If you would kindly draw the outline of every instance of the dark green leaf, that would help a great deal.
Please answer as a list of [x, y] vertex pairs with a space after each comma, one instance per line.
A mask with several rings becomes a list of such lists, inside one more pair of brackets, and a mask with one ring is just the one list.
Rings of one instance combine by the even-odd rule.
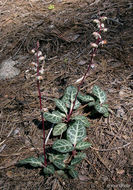
[[53, 159], [53, 163], [57, 168], [61, 169], [64, 169], [66, 166], [63, 161], [59, 159], [55, 159], [54, 161]]
[[86, 137], [86, 129], [80, 121], [77, 121], [75, 122], [68, 128], [67, 133], [67, 138], [75, 147], [75, 145]]
[[62, 100], [56, 99], [54, 100], [56, 105], [60, 110], [66, 114], [67, 114], [67, 110], [68, 111], [66, 106], [65, 105], [65, 104]]
[[77, 178], [78, 176], [78, 172], [75, 170], [73, 169], [71, 169], [68, 171], [72, 178]]
[[88, 102], [94, 102], [95, 101], [93, 97], [89, 95], [84, 95], [79, 92], [78, 94], [78, 98], [82, 101], [87, 103]]
[[83, 159], [78, 157], [79, 158], [74, 158], [71, 162], [71, 164], [72, 166], [77, 164], [81, 162]]
[[83, 150], [88, 148], [92, 145], [88, 142], [80, 141], [82, 142], [80, 142], [76, 145], [76, 149], [79, 150]]
[[30, 157], [23, 160], [21, 160], [17, 163], [22, 165], [29, 164], [34, 167], [39, 167], [43, 166], [43, 164], [38, 158]]
[[106, 100], [106, 95], [104, 91], [100, 89], [102, 88], [98, 87], [100, 86], [94, 85], [93, 90], [92, 88], [92, 92], [100, 101], [100, 103], [104, 103]]
[[63, 123], [60, 123], [54, 126], [53, 135], [54, 136], [62, 135], [63, 132], [66, 131], [67, 127], [67, 124]]
[[49, 165], [46, 167], [44, 167], [43, 172], [46, 174], [54, 174], [55, 170], [53, 165]]
[[85, 127], [89, 127], [90, 125], [89, 121], [88, 121], [87, 117], [80, 115], [78, 115], [72, 118], [73, 119], [77, 121], [80, 121]]
[[62, 117], [61, 116], [54, 113], [50, 114], [52, 113], [46, 112], [44, 114], [44, 118], [48, 121], [52, 123], [56, 123], [54, 124], [59, 123], [62, 121]]
[[80, 158], [84, 159], [88, 156], [85, 155], [87, 154], [82, 152], [77, 152], [79, 153], [73, 157], [76, 158]]
[[63, 139], [62, 139], [55, 141], [55, 142], [52, 147], [53, 149], [58, 151], [62, 153], [66, 153], [72, 151], [74, 148], [72, 144], [67, 140]]

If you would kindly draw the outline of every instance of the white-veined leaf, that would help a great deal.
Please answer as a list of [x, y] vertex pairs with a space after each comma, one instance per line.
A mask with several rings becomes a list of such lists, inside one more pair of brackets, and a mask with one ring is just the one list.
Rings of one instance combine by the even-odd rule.
[[65, 105], [65, 104], [62, 100], [56, 99], [54, 100], [56, 105], [60, 110], [66, 114], [67, 114], [67, 110], [68, 111], [66, 106]]
[[86, 136], [86, 129], [80, 121], [76, 121], [68, 128], [67, 133], [67, 139], [75, 146], [79, 141], [83, 140]]
[[84, 159], [88, 156], [85, 155], [87, 154], [82, 152], [77, 152], [79, 153], [75, 155], [74, 158], [80, 158]]
[[72, 166], [80, 163], [83, 159], [78, 157], [79, 158], [74, 158], [71, 162], [71, 164]]
[[108, 111], [104, 113], [103, 116], [107, 118], [108, 116], [109, 118], [109, 112]]
[[56, 159], [57, 160], [58, 159], [63, 161], [69, 158], [69, 153], [65, 154], [53, 154], [49, 153], [49, 158], [50, 162], [52, 162]]
[[94, 85], [93, 90], [92, 88], [92, 92], [100, 101], [100, 103], [104, 103], [106, 100], [106, 95], [104, 91], [100, 89], [102, 88], [98, 87], [100, 86]]
[[87, 117], [80, 115], [78, 115], [74, 117], [71, 119], [78, 121], [80, 121], [85, 127], [89, 127], [90, 125], [89, 121], [88, 121]]
[[94, 102], [95, 100], [92, 96], [88, 95], [84, 95], [79, 92], [78, 94], [78, 98], [82, 101], [87, 103], [88, 102], [92, 102], [90, 101]]
[[53, 165], [49, 165], [45, 167], [44, 168], [43, 170], [44, 174], [54, 174], [55, 170]]
[[76, 145], [76, 149], [79, 150], [83, 150], [89, 148], [91, 145], [91, 143], [82, 141], [80, 142]]
[[74, 87], [71, 92], [71, 103], [73, 103], [75, 99], [77, 93], [77, 89]]
[[97, 104], [93, 107], [95, 107], [96, 111], [102, 114], [107, 113], [108, 112], [108, 108], [107, 107], [103, 105], [102, 106], [99, 104]]
[[64, 94], [65, 96], [66, 94], [69, 98], [70, 101], [71, 98], [71, 93], [76, 91], [77, 89], [73, 86], [68, 86], [65, 91]]
[[68, 177], [63, 170], [58, 170], [56, 171], [58, 175], [66, 179], [68, 179]]
[[45, 112], [44, 114], [44, 118], [48, 121], [52, 123], [56, 123], [54, 124], [59, 123], [63, 120], [62, 119], [61, 115], [56, 115], [58, 114], [52, 113], [52, 114], [48, 112]]
[[66, 166], [63, 161], [64, 160], [56, 159], [54, 161], [53, 159], [53, 163], [57, 168], [61, 169], [64, 169]]
[[62, 135], [63, 132], [66, 131], [67, 127], [67, 124], [63, 123], [60, 123], [54, 126], [53, 135], [54, 136]]
[[29, 164], [34, 167], [39, 167], [43, 166], [43, 162], [42, 164], [41, 160], [37, 159], [39, 158], [30, 157], [23, 160], [21, 160], [17, 163], [19, 164], [24, 165], [26, 164]]
[[54, 114], [58, 116], [60, 115], [62, 117], [66, 117], [66, 115], [65, 114], [60, 112], [57, 110], [55, 111], [53, 111], [52, 114]]
[[88, 105], [90, 107], [95, 105], [95, 101], [91, 101], [93, 102], [89, 102]]
[[74, 148], [72, 144], [67, 140], [63, 139], [62, 139], [55, 141], [55, 142], [52, 147], [53, 149], [58, 151], [62, 153], [66, 153], [72, 151]]
[[72, 178], [77, 178], [78, 177], [78, 173], [75, 169], [72, 169], [68, 170], [68, 171]]

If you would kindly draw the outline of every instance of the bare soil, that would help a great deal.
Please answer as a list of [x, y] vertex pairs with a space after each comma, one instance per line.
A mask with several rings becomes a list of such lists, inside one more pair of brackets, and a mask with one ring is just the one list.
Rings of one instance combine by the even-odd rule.
[[[0, 58], [1, 62], [10, 57], [19, 63], [17, 66], [21, 71], [19, 75], [14, 78], [0, 81], [0, 190], [62, 190], [95, 190], [112, 189], [116, 190], [123, 189], [132, 189], [133, 181], [133, 154], [132, 139], [133, 135], [132, 131], [133, 115], [133, 28], [133, 3], [129, 0], [100, 0], [96, 1], [90, 0], [61, 0], [46, 1], [42, 0], [0, 0]], [[91, 125], [87, 132], [88, 141], [92, 143], [91, 148], [86, 151], [87, 157], [77, 168], [79, 172], [79, 179], [64, 179], [54, 176], [44, 177], [40, 169], [36, 169], [21, 167], [17, 167], [16, 163], [20, 160], [30, 156], [36, 156], [43, 153], [43, 139], [38, 96], [36, 82], [36, 78], [31, 76], [31, 72], [27, 75], [26, 70], [30, 70], [30, 64], [34, 59], [30, 52], [36, 45], [38, 39], [40, 43], [40, 49], [46, 56], [45, 71], [41, 85], [43, 109], [53, 109], [53, 98], [58, 98], [62, 96], [65, 88], [70, 85], [77, 85], [76, 80], [82, 77], [87, 68], [87, 64], [90, 59], [90, 48], [89, 44], [94, 40], [92, 34], [95, 30], [95, 26], [92, 22], [93, 18], [98, 18], [99, 15], [104, 15], [108, 17], [106, 24], [108, 32], [102, 36], [109, 42], [106, 46], [98, 50], [98, 54], [95, 59], [97, 67], [90, 72], [85, 81], [81, 89], [84, 92], [90, 92], [94, 84], [99, 85], [107, 94], [110, 114], [108, 118], [96, 118], [92, 119], [88, 117]], [[54, 9], [49, 9], [50, 4], [54, 5]], [[49, 144], [53, 142], [52, 136], [49, 141]], [[49, 129], [46, 129], [46, 134], [48, 134]]]

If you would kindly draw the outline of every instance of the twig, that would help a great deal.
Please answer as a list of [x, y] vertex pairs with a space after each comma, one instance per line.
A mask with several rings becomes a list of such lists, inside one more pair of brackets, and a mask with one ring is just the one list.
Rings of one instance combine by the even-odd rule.
[[107, 149], [98, 149], [93, 147], [89, 147], [94, 150], [103, 152], [106, 151], [110, 151], [122, 149], [130, 145], [132, 143], [130, 142], [120, 147], [115, 147]]

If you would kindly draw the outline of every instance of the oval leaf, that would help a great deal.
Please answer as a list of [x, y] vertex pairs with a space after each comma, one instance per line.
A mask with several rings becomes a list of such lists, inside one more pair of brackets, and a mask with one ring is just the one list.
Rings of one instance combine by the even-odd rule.
[[75, 169], [72, 169], [68, 170], [68, 171], [72, 178], [77, 178], [78, 177], [78, 173]]
[[93, 107], [95, 107], [96, 111], [102, 114], [107, 113], [105, 112], [109, 112], [108, 111], [107, 107], [103, 105], [102, 106], [99, 104], [97, 104]]
[[29, 164], [34, 167], [38, 167], [43, 166], [43, 164], [40, 159], [32, 157], [30, 157], [23, 160], [20, 160], [18, 163], [18, 164], [25, 165], [25, 164]]
[[79, 150], [83, 150], [88, 148], [92, 145], [88, 142], [84, 142], [83, 141], [79, 142], [76, 146], [76, 149]]
[[92, 100], [92, 102], [96, 100], [91, 96], [89, 95], [84, 95], [79, 92], [78, 97], [80, 100], [87, 103], [87, 102], [91, 102]]
[[60, 123], [56, 125], [55, 126], [53, 132], [53, 136], [63, 135], [62, 134], [65, 130], [66, 132], [67, 126], [65, 123]]
[[64, 169], [66, 166], [62, 160], [56, 159], [52, 161], [54, 162], [53, 163], [56, 167], [60, 169]]
[[52, 123], [56, 123], [54, 124], [59, 123], [63, 120], [62, 119], [61, 115], [56, 115], [58, 114], [52, 113], [52, 114], [48, 112], [45, 112], [44, 114], [44, 118], [48, 121]]
[[86, 136], [86, 129], [80, 121], [77, 121], [75, 122], [68, 128], [67, 133], [67, 139], [75, 146], [79, 141], [83, 140]]
[[72, 151], [74, 148], [72, 144], [67, 140], [63, 139], [62, 139], [55, 141], [55, 142], [52, 147], [53, 149], [58, 151], [62, 153], [66, 153]]
[[81, 158], [77, 157], [79, 158], [74, 158], [71, 162], [71, 164], [72, 166], [77, 164], [81, 162], [82, 160], [82, 158]]
[[46, 174], [54, 174], [55, 170], [53, 165], [49, 165], [46, 167], [44, 167], [43, 172]]
[[104, 103], [106, 100], [106, 95], [104, 91], [100, 89], [100, 87], [96, 85], [95, 84], [92, 90], [92, 92], [100, 101], [100, 103]]
[[89, 121], [88, 121], [87, 117], [79, 115], [76, 116], [71, 119], [77, 120], [75, 121], [80, 121], [85, 127], [89, 127], [90, 125]]
[[56, 105], [60, 110], [66, 114], [67, 114], [67, 110], [68, 111], [66, 106], [65, 105], [65, 104], [62, 100], [56, 99], [54, 100]]

